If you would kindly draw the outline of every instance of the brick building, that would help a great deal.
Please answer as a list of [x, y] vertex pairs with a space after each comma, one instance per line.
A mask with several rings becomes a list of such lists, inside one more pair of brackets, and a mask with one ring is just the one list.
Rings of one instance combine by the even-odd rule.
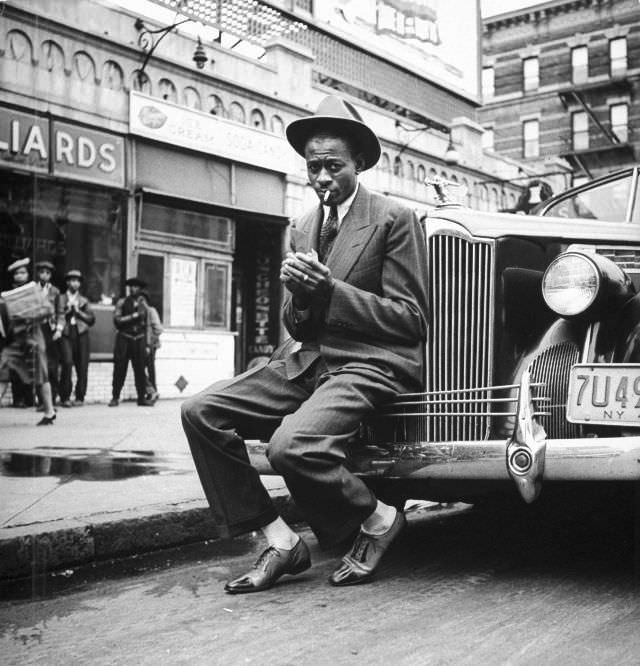
[[[482, 73], [483, 105], [477, 114], [484, 131], [484, 147], [509, 158], [524, 161], [527, 174], [557, 171], [554, 189], [567, 187], [635, 162], [640, 152], [640, 133], [636, 130], [640, 122], [640, 6], [636, 0], [551, 0], [523, 9], [489, 17], [483, 20], [483, 66]], [[519, 182], [527, 182], [526, 173]]]

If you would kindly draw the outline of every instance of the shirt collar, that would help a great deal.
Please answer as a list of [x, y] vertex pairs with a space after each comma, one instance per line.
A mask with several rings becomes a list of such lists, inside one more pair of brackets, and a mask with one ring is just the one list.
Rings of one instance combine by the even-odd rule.
[[[359, 186], [359, 182], [356, 182], [356, 186], [353, 192], [349, 197], [339, 204], [337, 204], [338, 228], [339, 228], [344, 218], [348, 212], [357, 194]], [[327, 216], [329, 215], [330, 207], [329, 205], [323, 206], [324, 217], [323, 220], [326, 220]]]

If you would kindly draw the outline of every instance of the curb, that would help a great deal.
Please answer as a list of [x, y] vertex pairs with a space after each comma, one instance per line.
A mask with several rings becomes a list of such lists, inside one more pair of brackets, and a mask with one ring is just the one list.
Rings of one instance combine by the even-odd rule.
[[[164, 507], [161, 511], [153, 510], [141, 515], [114, 518], [110, 513], [81, 519], [64, 521], [65, 526], [55, 529], [58, 522], [36, 525], [37, 532], [31, 527], [16, 528], [15, 535], [0, 539], [0, 580], [12, 580], [27, 576], [41, 576], [55, 570], [195, 543], [219, 538], [206, 503], [194, 501], [197, 506], [188, 508], [183, 504]], [[302, 516], [288, 493], [272, 496], [275, 507], [286, 522], [293, 524], [303, 522]]]

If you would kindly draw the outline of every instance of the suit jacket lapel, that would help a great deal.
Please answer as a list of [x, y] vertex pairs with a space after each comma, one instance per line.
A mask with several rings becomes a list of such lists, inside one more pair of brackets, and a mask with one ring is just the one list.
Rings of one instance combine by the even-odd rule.
[[375, 231], [375, 225], [371, 224], [371, 216], [370, 212], [371, 202], [370, 194], [361, 184], [356, 196], [349, 210], [342, 221], [336, 240], [326, 262], [331, 271], [334, 278], [344, 280], [348, 275], [357, 261], [368, 240]]

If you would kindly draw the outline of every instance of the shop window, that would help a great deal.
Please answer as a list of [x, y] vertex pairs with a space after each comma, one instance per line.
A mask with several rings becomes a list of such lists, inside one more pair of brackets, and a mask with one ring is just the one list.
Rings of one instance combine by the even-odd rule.
[[525, 92], [537, 90], [539, 86], [539, 64], [537, 56], [523, 59], [523, 88]]
[[228, 325], [228, 303], [229, 299], [228, 290], [229, 269], [228, 265], [211, 263], [205, 265], [204, 321], [205, 327], [221, 327], [226, 328]]
[[222, 117], [224, 117], [224, 106], [222, 100], [216, 95], [209, 95], [208, 100], [208, 109], [210, 114]]
[[266, 126], [265, 119], [263, 114], [259, 109], [254, 109], [251, 113], [251, 126], [258, 129], [264, 130]]
[[115, 91], [120, 91], [123, 87], [124, 76], [121, 67], [115, 61], [107, 60], [103, 65], [101, 81], [102, 87]]
[[169, 102], [177, 103], [177, 91], [175, 86], [172, 81], [166, 78], [162, 78], [159, 82], [159, 94], [162, 99]]
[[16, 30], [11, 30], [7, 35], [7, 53], [10, 59], [27, 64], [30, 64], [33, 57], [33, 47], [27, 35], [20, 31]]
[[612, 104], [610, 110], [610, 122], [612, 130], [620, 141], [625, 144], [628, 140], [628, 106], [626, 103]]
[[536, 120], [523, 121], [523, 157], [528, 158], [539, 156], [539, 122], [536, 118]]
[[627, 41], [625, 37], [612, 39], [609, 43], [610, 73], [612, 77], [622, 76], [626, 74], [627, 70]]
[[572, 82], [576, 84], [584, 83], [588, 78], [588, 46], [579, 46], [571, 50], [571, 60]]
[[240, 103], [236, 102], [231, 102], [229, 109], [229, 118], [234, 121], [240, 123], [246, 123], [246, 114], [244, 109]]
[[186, 86], [183, 92], [183, 104], [188, 107], [197, 110], [201, 110], [201, 100], [200, 95], [196, 89], [190, 86]]
[[[121, 192], [83, 185], [55, 183], [47, 179], [35, 179], [6, 173], [0, 184], [0, 265], [6, 266], [17, 257], [25, 256], [51, 261], [55, 267], [54, 280], [59, 288], [64, 288], [63, 275], [69, 269], [80, 269], [84, 276], [83, 291], [92, 303], [110, 304], [119, 296], [122, 260], [123, 229], [126, 210], [126, 198]], [[4, 289], [8, 287], [3, 273], [0, 278]]]
[[137, 275], [146, 281], [148, 285], [146, 289], [149, 296], [149, 303], [157, 310], [161, 320], [164, 321], [164, 289], [165, 257], [161, 254], [154, 254], [143, 252], [138, 255], [138, 264]]
[[482, 94], [485, 100], [493, 98], [495, 94], [495, 71], [493, 67], [484, 67], [482, 70]]
[[214, 249], [231, 251], [233, 244], [233, 223], [229, 218], [201, 213], [196, 211], [174, 209], [145, 201], [142, 206], [142, 212], [140, 226], [141, 237], [151, 240], [178, 240], [182, 243]]
[[41, 54], [39, 63], [42, 68], [49, 72], [63, 72], [65, 68], [64, 55], [62, 48], [55, 42], [50, 40], [46, 40], [42, 43]]
[[572, 113], [571, 119], [572, 129], [572, 147], [574, 151], [589, 149], [589, 136], [588, 119], [587, 112], [582, 111]]

